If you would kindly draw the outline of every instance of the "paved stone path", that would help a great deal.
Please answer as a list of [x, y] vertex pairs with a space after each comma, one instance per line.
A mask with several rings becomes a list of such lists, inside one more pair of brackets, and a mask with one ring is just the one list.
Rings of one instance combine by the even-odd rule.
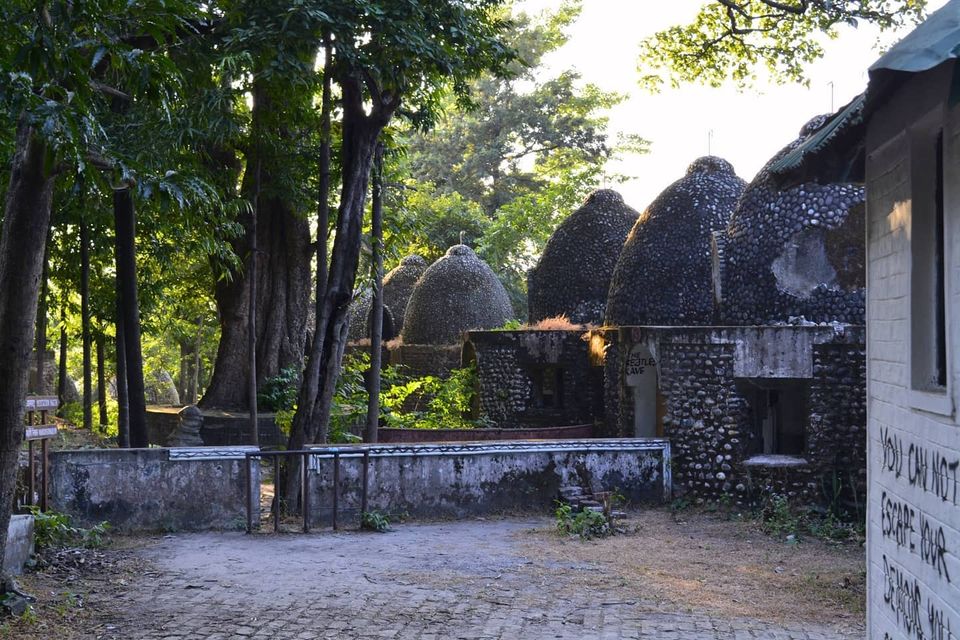
[[746, 619], [718, 619], [694, 612], [665, 610], [663, 605], [641, 601], [623, 591], [570, 589], [569, 578], [579, 572], [596, 571], [596, 567], [536, 560], [524, 544], [527, 529], [549, 525], [545, 520], [515, 520], [406, 525], [388, 534], [349, 533], [305, 535], [186, 534], [167, 537], [142, 552], [150, 565], [129, 587], [124, 615], [99, 630], [97, 637], [111, 640], [148, 639], [219, 640], [231, 638], [285, 639], [342, 638], [398, 638], [428, 640], [455, 638], [603, 638], [648, 638], [662, 640], [741, 639], [792, 639], [813, 640], [863, 638], [862, 630], [839, 630], [826, 625], [778, 626]]

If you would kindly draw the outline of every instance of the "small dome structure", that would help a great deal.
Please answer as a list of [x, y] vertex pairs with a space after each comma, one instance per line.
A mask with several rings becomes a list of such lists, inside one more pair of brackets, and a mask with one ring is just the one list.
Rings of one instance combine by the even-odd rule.
[[539, 261], [528, 273], [528, 304], [529, 322], [534, 323], [546, 318], [565, 315], [574, 323], [602, 323], [610, 281], [618, 256], [630, 230], [639, 216], [639, 212], [626, 205], [620, 193], [607, 189], [602, 189], [593, 192], [579, 209], [572, 213], [555, 231], [549, 240]]
[[458, 343], [464, 331], [499, 327], [513, 316], [508, 293], [490, 267], [478, 257], [472, 249], [465, 245], [455, 245], [442, 257], [426, 269], [414, 289], [407, 306], [401, 334], [404, 344], [423, 344], [446, 345]]
[[647, 208], [634, 225], [620, 254], [611, 282], [605, 320], [607, 325], [699, 325], [712, 323], [716, 317], [712, 287], [711, 237], [713, 232], [725, 228], [746, 184], [736, 173], [730, 162], [715, 156], [705, 156], [691, 163], [684, 177], [667, 187]]
[[[395, 323], [402, 323], [408, 302], [416, 283], [429, 266], [424, 258], [413, 253], [403, 258], [399, 265], [386, 274], [383, 281], [384, 306], [389, 308]], [[395, 326], [398, 331], [403, 327]]]
[[362, 340], [369, 337], [369, 319], [372, 308], [372, 290], [368, 288], [364, 288], [355, 294], [353, 301], [350, 304], [348, 312], [349, 316], [348, 325], [348, 341], [354, 341]]
[[770, 168], [772, 164], [797, 147], [820, 129], [827, 120], [828, 116], [817, 116], [802, 127], [799, 137], [782, 150], [760, 171], [744, 192], [725, 234], [715, 235], [716, 259], [721, 273], [722, 319], [730, 324], [747, 325], [788, 322], [791, 317], [802, 317], [811, 322], [844, 322], [858, 324], [864, 323], [865, 289], [865, 191], [861, 185], [804, 183], [787, 189], [780, 189]]

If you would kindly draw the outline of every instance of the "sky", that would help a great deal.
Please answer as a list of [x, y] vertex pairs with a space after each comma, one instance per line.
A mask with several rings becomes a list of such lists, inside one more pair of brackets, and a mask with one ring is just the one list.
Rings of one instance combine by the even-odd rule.
[[[867, 69], [881, 54], [874, 48], [878, 34], [873, 28], [844, 28], [839, 39], [826, 43], [827, 56], [809, 68], [810, 87], [760, 85], [743, 92], [730, 87], [715, 89], [691, 85], [653, 95], [639, 87], [637, 65], [638, 43], [646, 36], [671, 25], [689, 23], [705, 0], [584, 0], [580, 19], [570, 28], [571, 39], [563, 48], [547, 57], [545, 75], [572, 67], [581, 72], [584, 81], [630, 96], [611, 111], [609, 131], [613, 140], [618, 132], [641, 135], [652, 143], [650, 154], [630, 157], [608, 165], [610, 172], [632, 176], [625, 184], [607, 185], [620, 191], [631, 206], [642, 211], [661, 191], [684, 174], [688, 164], [709, 151], [730, 161], [739, 175], [748, 182], [777, 151], [794, 139], [805, 122], [814, 116], [841, 108], [867, 86]], [[519, 8], [532, 14], [557, 6], [557, 0], [522, 0]], [[946, 0], [931, 0], [930, 10], [941, 7]]]

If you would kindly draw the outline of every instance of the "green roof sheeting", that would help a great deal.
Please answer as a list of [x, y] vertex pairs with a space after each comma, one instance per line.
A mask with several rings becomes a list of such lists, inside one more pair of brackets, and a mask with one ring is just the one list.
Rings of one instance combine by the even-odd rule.
[[863, 123], [863, 108], [865, 100], [865, 94], [861, 94], [828, 120], [826, 124], [803, 143], [778, 160], [772, 163], [769, 168], [770, 172], [779, 175], [789, 172], [800, 167], [806, 157], [826, 150], [839, 135], [850, 127]]
[[960, 57], [960, 0], [952, 0], [935, 12], [882, 56], [869, 68], [870, 82], [867, 90], [838, 112], [818, 131], [802, 144], [770, 166], [770, 171], [785, 185], [804, 180], [813, 179], [836, 181], [857, 173], [854, 169], [855, 165], [862, 162], [862, 149], [866, 123], [879, 102], [911, 74], [927, 71], [947, 61]]
[[894, 46], [870, 67], [871, 77], [876, 71], [887, 70], [915, 73], [930, 69], [947, 60], [957, 57], [960, 50], [960, 0], [952, 0], [935, 12]]

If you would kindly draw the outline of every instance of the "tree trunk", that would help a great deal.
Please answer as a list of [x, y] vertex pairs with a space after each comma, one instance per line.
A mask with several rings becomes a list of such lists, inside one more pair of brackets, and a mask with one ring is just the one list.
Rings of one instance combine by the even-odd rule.
[[132, 195], [128, 187], [114, 190], [114, 211], [116, 231], [116, 267], [121, 315], [123, 324], [124, 348], [127, 382], [130, 447], [144, 448], [149, 446], [146, 424], [146, 410], [137, 285], [135, 234], [135, 215]]
[[[311, 244], [308, 221], [283, 194], [285, 189], [279, 182], [281, 167], [274, 164], [268, 156], [263, 158], [261, 172], [252, 170], [261, 162], [255, 147], [248, 155], [242, 190], [249, 201], [253, 202], [256, 189], [256, 174], [260, 173], [262, 195], [256, 207], [256, 225], [251, 218], [245, 221], [246, 234], [233, 244], [235, 254], [248, 256], [253, 248], [253, 232], [256, 228], [256, 244], [259, 256], [256, 272], [257, 301], [255, 318], [256, 330], [256, 383], [259, 388], [266, 379], [278, 375], [282, 369], [292, 366], [301, 367], [303, 362], [307, 314], [311, 284], [310, 271]], [[249, 273], [234, 273], [232, 279], [218, 282], [215, 293], [221, 327], [221, 333], [212, 379], [200, 403], [203, 408], [248, 409], [248, 342], [247, 311], [249, 304]], [[260, 86], [254, 86], [254, 123], [277, 121], [281, 106], [275, 103]], [[251, 136], [267, 135], [256, 131]]]
[[183, 404], [190, 404], [187, 400], [187, 391], [189, 383], [189, 363], [192, 358], [190, 342], [180, 338], [178, 342], [180, 355], [179, 362], [179, 372], [176, 383], [177, 388], [180, 399]]
[[329, 209], [331, 148], [332, 74], [332, 42], [328, 33], [324, 38], [324, 54], [325, 58], [321, 98], [321, 121], [320, 125], [321, 139], [319, 160], [317, 239], [316, 258], [317, 264], [315, 302], [316, 318], [319, 318], [320, 308], [324, 300], [328, 274]]
[[259, 209], [262, 167], [262, 161], [258, 155], [256, 171], [253, 203], [252, 230], [251, 237], [252, 245], [249, 258], [248, 280], [249, 284], [249, 296], [247, 320], [247, 402], [249, 417], [247, 440], [248, 444], [255, 446], [259, 446], [257, 394], [258, 384], [256, 372], [257, 350], [256, 313], [251, 311], [256, 309], [258, 296], [257, 287], [257, 267], [258, 257], [257, 234], [257, 218]]
[[125, 448], [130, 448], [129, 396], [127, 386], [127, 373], [125, 349], [125, 339], [119, 293], [120, 286], [118, 280], [117, 287], [117, 299], [115, 329], [116, 336], [115, 340], [116, 362], [116, 376], [118, 411], [118, 447]]
[[[329, 416], [345, 344], [347, 316], [359, 261], [364, 206], [370, 171], [378, 136], [391, 117], [394, 107], [386, 109], [377, 104], [370, 116], [366, 115], [363, 94], [359, 80], [351, 75], [340, 80], [343, 98], [343, 122], [341, 151], [343, 176], [334, 245], [323, 303], [318, 309], [316, 331], [298, 397], [298, 406], [291, 429], [288, 450], [301, 449], [306, 443], [325, 442], [328, 434]], [[299, 466], [294, 460], [288, 467], [285, 497], [291, 505], [296, 497]]]
[[93, 423], [92, 412], [92, 346], [90, 322], [90, 310], [89, 306], [90, 290], [89, 227], [82, 212], [81, 217], [79, 234], [80, 246], [81, 270], [80, 286], [81, 306], [82, 343], [83, 359], [82, 363], [83, 371], [83, 390], [82, 394], [83, 412], [83, 429], [92, 430]]
[[201, 371], [201, 355], [203, 331], [203, 316], [198, 317], [197, 335], [193, 350], [194, 358], [190, 373], [190, 384], [188, 396], [189, 400], [188, 404], [196, 404], [199, 390]]
[[367, 419], [364, 441], [370, 443], [376, 443], [378, 439], [380, 404], [383, 309], [383, 240], [382, 217], [383, 191], [383, 144], [378, 142], [374, 160], [371, 210], [372, 218], [371, 243], [373, 253], [372, 267], [374, 286], [371, 312], [370, 345], [370, 367], [368, 379], [368, 396]]
[[67, 371], [67, 353], [68, 347], [67, 342], [66, 313], [66, 305], [65, 294], [61, 293], [60, 324], [59, 352], [58, 361], [57, 395], [59, 406], [62, 407], [65, 403]]
[[36, 326], [36, 377], [34, 388], [37, 394], [44, 395], [49, 392], [46, 382], [46, 378], [47, 324], [47, 315], [48, 311], [47, 298], [49, 287], [49, 259], [50, 231], [49, 228], [44, 247], [44, 252], [41, 276], [41, 286], [38, 303]]
[[101, 427], [101, 431], [106, 432], [109, 425], [109, 420], [107, 404], [107, 390], [105, 364], [105, 338], [102, 327], [101, 327], [96, 336], [97, 373], [99, 420]]
[[45, 142], [36, 135], [31, 127], [23, 123], [17, 127], [16, 152], [11, 163], [0, 242], [0, 504], [0, 558], [6, 549], [7, 535], [19, 467], [18, 458], [24, 430], [24, 412], [30, 356], [34, 343], [34, 335], [45, 241], [48, 235], [54, 179], [46, 167], [48, 151]]

